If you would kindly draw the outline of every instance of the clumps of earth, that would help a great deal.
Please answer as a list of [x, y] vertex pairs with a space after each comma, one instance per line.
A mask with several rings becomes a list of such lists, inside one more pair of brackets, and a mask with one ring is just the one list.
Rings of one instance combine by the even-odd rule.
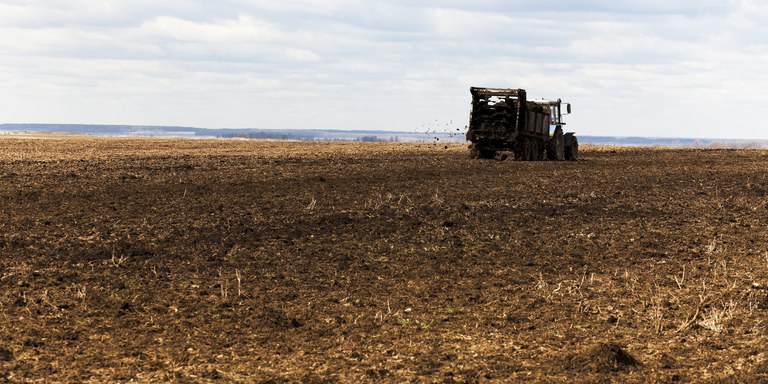
[[570, 371], [589, 373], [599, 373], [601, 374], [626, 371], [633, 367], [641, 365], [639, 361], [618, 344], [612, 343], [602, 343], [584, 352], [579, 352], [566, 356], [565, 361], [564, 368]]

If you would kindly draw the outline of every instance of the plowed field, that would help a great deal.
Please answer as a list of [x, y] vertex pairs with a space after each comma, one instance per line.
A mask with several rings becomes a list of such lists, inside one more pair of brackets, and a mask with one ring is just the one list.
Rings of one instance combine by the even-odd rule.
[[470, 159], [465, 145], [324, 143], [192, 140], [108, 139], [3, 139], [0, 147], [0, 381], [19, 382], [463, 382], [645, 382], [768, 381], [768, 152], [755, 150], [673, 150], [582, 147], [580, 162], [519, 162]]

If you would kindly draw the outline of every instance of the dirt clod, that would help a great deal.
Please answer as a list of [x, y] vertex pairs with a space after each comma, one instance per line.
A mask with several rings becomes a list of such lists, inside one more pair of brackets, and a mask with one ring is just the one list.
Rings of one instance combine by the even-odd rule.
[[283, 329], [300, 328], [303, 324], [299, 320], [295, 318], [289, 317], [282, 311], [278, 309], [269, 308], [265, 308], [259, 317], [264, 324]]
[[11, 350], [4, 348], [0, 347], [0, 361], [9, 361], [13, 360], [14, 356], [13, 352]]
[[640, 365], [640, 362], [623, 349], [620, 345], [612, 343], [603, 343], [583, 353], [578, 353], [570, 355], [567, 359], [566, 369], [570, 370], [597, 373], [603, 373], [625, 371], [632, 367]]

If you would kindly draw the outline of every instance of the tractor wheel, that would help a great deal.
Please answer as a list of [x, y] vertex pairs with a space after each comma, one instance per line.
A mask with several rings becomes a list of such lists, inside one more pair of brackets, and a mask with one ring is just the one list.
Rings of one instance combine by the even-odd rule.
[[575, 136], [571, 138], [570, 143], [565, 149], [565, 156], [566, 160], [573, 161], [577, 161], [578, 159], [578, 142], [576, 137]]
[[551, 138], [547, 142], [546, 150], [548, 159], [560, 161], [564, 160], [565, 156], [563, 133], [562, 127], [559, 124], [555, 129]]

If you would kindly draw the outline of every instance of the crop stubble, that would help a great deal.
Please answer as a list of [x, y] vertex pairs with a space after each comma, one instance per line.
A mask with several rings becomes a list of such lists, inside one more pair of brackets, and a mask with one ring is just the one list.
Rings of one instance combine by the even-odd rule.
[[753, 150], [671, 150], [647, 148], [584, 148], [582, 162], [500, 162], [469, 159], [465, 145], [326, 143], [204, 140], [100, 139], [0, 139], [0, 376], [9, 381], [293, 381], [474, 382], [524, 380], [549, 382], [767, 380], [768, 241], [768, 152]]

